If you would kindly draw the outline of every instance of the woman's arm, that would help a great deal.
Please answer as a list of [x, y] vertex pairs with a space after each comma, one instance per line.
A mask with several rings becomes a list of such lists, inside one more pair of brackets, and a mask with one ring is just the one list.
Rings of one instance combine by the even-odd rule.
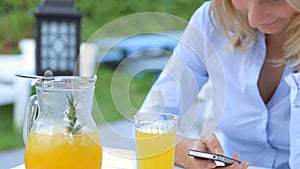
[[290, 157], [289, 162], [291, 169], [294, 169], [299, 168], [300, 164], [300, 113], [300, 73], [293, 73], [295, 74], [291, 74], [285, 78], [286, 82], [289, 84], [290, 88], [290, 98], [291, 106], [290, 125]]

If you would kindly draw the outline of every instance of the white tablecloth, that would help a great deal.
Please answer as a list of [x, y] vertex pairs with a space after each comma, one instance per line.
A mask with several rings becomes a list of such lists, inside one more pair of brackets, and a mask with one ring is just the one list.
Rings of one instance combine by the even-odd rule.
[[[103, 166], [103, 169], [119, 169], [121, 168], [115, 167]], [[23, 165], [18, 166], [10, 169], [25, 169], [25, 166]], [[265, 169], [267, 168], [255, 167], [249, 167], [249, 169]], [[175, 166], [174, 165], [174, 169], [183, 169], [181, 167]], [[123, 166], [122, 169], [125, 169]]]
[[[136, 169], [136, 165], [135, 152], [130, 150], [117, 149], [111, 148], [103, 148], [103, 160], [102, 169]], [[25, 165], [23, 164], [10, 169], [25, 169]], [[251, 169], [265, 169], [267, 168], [253, 167], [248, 168]], [[174, 169], [182, 169], [181, 167], [175, 166], [174, 165]]]

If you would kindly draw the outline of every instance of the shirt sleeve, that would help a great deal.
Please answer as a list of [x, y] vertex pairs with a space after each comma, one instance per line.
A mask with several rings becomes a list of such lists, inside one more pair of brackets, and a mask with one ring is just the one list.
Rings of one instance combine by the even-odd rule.
[[208, 81], [208, 75], [205, 64], [205, 51], [206, 53], [205, 47], [208, 42], [207, 38], [204, 36], [203, 29], [204, 22], [207, 22], [208, 18], [207, 14], [208, 10], [208, 4], [206, 3], [197, 10], [192, 17], [183, 34], [169, 61], [157, 80], [152, 87], [139, 111], [142, 112], [165, 112], [179, 115], [182, 112], [186, 111], [193, 102], [204, 84]]
[[300, 164], [300, 73], [294, 73], [289, 75], [285, 78], [285, 79], [288, 84], [289, 84], [290, 88], [290, 101], [291, 105], [290, 126], [290, 141], [291, 139], [290, 148], [290, 157], [289, 161], [291, 169], [294, 169], [299, 168]]

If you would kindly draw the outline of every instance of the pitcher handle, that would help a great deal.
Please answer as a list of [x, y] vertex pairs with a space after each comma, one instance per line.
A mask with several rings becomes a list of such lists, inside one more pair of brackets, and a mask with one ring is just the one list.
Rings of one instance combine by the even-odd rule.
[[26, 144], [28, 137], [28, 136], [30, 132], [34, 122], [38, 114], [38, 104], [37, 97], [38, 96], [34, 95], [30, 97], [28, 102], [27, 102], [25, 114], [23, 126], [23, 140], [25, 144]]

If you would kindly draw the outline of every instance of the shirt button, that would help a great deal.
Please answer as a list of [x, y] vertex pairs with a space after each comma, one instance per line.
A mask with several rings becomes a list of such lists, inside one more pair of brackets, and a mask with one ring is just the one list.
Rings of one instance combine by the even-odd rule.
[[262, 112], [262, 118], [265, 119], [267, 118], [267, 113], [266, 112]]

